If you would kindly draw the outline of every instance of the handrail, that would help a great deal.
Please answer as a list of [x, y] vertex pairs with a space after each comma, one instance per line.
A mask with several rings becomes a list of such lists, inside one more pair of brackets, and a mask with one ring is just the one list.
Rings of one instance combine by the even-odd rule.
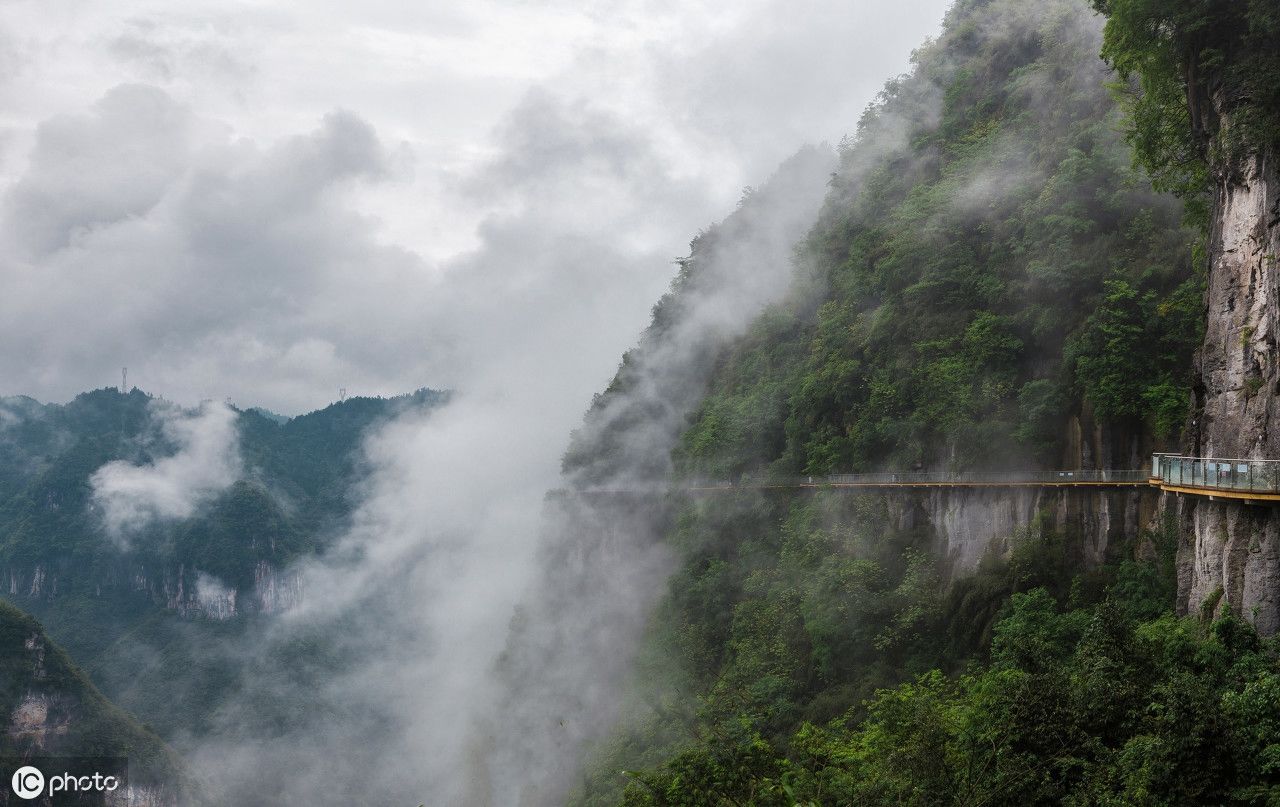
[[1155, 454], [1152, 461], [1152, 478], [1163, 486], [1197, 489], [1280, 494], [1280, 460], [1203, 458], [1165, 454]]
[[[1255, 460], [1188, 457], [1170, 453], [1153, 453], [1151, 469], [1092, 469], [1044, 472], [1028, 471], [954, 472], [881, 472], [779, 477], [775, 476], [741, 477], [734, 479], [685, 478], [672, 483], [638, 483], [616, 487], [588, 487], [575, 489], [573, 493], [601, 494], [643, 493], [658, 494], [677, 490], [694, 491], [714, 491], [742, 489], [850, 487], [904, 487], [919, 486], [942, 487], [978, 486], [1001, 487], [1033, 486], [1062, 487], [1083, 485], [1126, 486], [1151, 484], [1175, 492], [1224, 491], [1224, 496], [1255, 501], [1280, 501], [1280, 460]], [[553, 493], [565, 494], [572, 491], [562, 490]]]
[[891, 472], [844, 474], [834, 474], [823, 477], [798, 477], [799, 482], [807, 484], [978, 484], [1067, 484], [1087, 482], [1146, 482], [1147, 474], [1145, 470], [1086, 469], [1078, 470], [1043, 472], [996, 471], [990, 472]]
[[706, 490], [833, 487], [993, 486], [1146, 485], [1151, 474], [1145, 469], [1089, 469], [1046, 472], [886, 472], [800, 476], [767, 476], [732, 479], [687, 478], [679, 480], [669, 487], [659, 484], [639, 484], [620, 487], [584, 488], [580, 492], [590, 493], [656, 492], [679, 489], [694, 491]]
[[1152, 457], [1170, 457], [1182, 459], [1190, 459], [1198, 461], [1225, 463], [1275, 463], [1280, 464], [1280, 460], [1253, 459], [1247, 458], [1207, 457], [1191, 457], [1179, 454], [1175, 452], [1166, 452], [1164, 453], [1155, 453]]

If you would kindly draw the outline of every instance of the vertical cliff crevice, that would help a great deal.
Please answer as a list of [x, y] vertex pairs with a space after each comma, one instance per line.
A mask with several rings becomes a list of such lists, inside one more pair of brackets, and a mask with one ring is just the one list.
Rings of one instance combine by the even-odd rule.
[[[1129, 139], [1137, 157], [1160, 185], [1186, 196], [1190, 215], [1204, 224], [1204, 336], [1193, 365], [1193, 406], [1182, 450], [1205, 459], [1280, 459], [1280, 435], [1273, 426], [1280, 406], [1280, 367], [1276, 359], [1278, 312], [1277, 257], [1280, 253], [1280, 179], [1275, 156], [1280, 153], [1280, 7], [1268, 0], [1094, 0], [1094, 6], [1108, 16], [1102, 53], [1130, 85]], [[1203, 498], [1177, 502], [1183, 535], [1179, 552], [1179, 608], [1184, 612], [1233, 612], [1271, 633], [1280, 623], [1276, 594], [1277, 578], [1270, 547], [1280, 526], [1280, 509]]]
[[1278, 309], [1277, 260], [1280, 255], [1280, 179], [1273, 161], [1259, 153], [1225, 168], [1217, 180], [1209, 248], [1209, 271], [1206, 298], [1206, 334], [1197, 359], [1197, 371], [1204, 391], [1201, 408], [1194, 418], [1192, 444], [1199, 446], [1205, 457], [1238, 458], [1280, 458], [1280, 433], [1272, 428], [1280, 402], [1280, 366], [1275, 355]]
[[[1274, 160], [1262, 151], [1225, 163], [1216, 171], [1209, 244], [1205, 338], [1196, 360], [1196, 405], [1185, 450], [1206, 458], [1280, 459], [1280, 433], [1273, 427], [1280, 407], [1280, 364], [1275, 357], [1280, 286], [1277, 281], [1277, 257], [1280, 253], [1280, 180]], [[1229, 611], [1252, 622], [1265, 634], [1280, 629], [1280, 567], [1275, 540], [1280, 532], [1280, 508], [1221, 501], [1187, 500], [1179, 507], [1184, 537], [1179, 552], [1179, 607], [1184, 614], [1211, 607], [1218, 612]]]
[[[974, 572], [986, 557], [1007, 557], [1018, 540], [1040, 538], [1046, 530], [1071, 537], [1070, 553], [1086, 568], [1096, 568], [1110, 559], [1109, 550], [1153, 524], [1158, 512], [1158, 494], [1146, 487], [1125, 489], [1071, 488], [1027, 488], [1003, 489], [936, 489], [926, 493], [902, 494], [897, 509], [903, 513], [917, 511], [914, 521], [924, 520], [933, 538], [935, 551], [953, 579]], [[913, 522], [904, 516], [896, 520], [909, 527]]]

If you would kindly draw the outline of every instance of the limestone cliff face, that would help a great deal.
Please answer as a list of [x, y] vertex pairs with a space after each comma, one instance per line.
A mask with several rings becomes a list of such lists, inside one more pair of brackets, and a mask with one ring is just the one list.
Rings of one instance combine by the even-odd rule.
[[1280, 288], [1277, 284], [1277, 262], [1280, 258], [1280, 177], [1273, 162], [1257, 155], [1218, 179], [1210, 244], [1210, 264], [1206, 302], [1206, 337], [1197, 357], [1196, 413], [1192, 431], [1193, 447], [1200, 456], [1227, 458], [1280, 458], [1280, 357], [1276, 353], [1280, 310]]
[[[127, 563], [107, 564], [92, 574], [92, 593], [95, 598], [126, 591], [186, 618], [202, 618], [223, 621], [248, 613], [274, 614], [285, 611], [300, 603], [303, 597], [301, 575], [296, 571], [279, 569], [264, 560], [254, 566], [254, 582], [251, 588], [239, 590], [200, 570], [179, 563], [176, 567], [157, 569]], [[29, 568], [19, 567], [0, 568], [0, 585], [10, 598], [18, 602], [53, 601], [59, 597], [59, 571], [37, 564]]]
[[1274, 509], [1223, 502], [1196, 501], [1189, 498], [1182, 503], [1183, 538], [1178, 557], [1179, 592], [1178, 611], [1183, 614], [1201, 611], [1220, 614], [1227, 608], [1252, 622], [1264, 635], [1280, 631], [1280, 519]]
[[897, 528], [926, 527], [933, 538], [934, 549], [954, 578], [974, 572], [986, 556], [1007, 556], [1018, 538], [1033, 537], [1046, 530], [1055, 530], [1074, 537], [1080, 544], [1071, 548], [1085, 566], [1098, 566], [1106, 560], [1109, 547], [1152, 523], [1158, 511], [1158, 491], [1144, 487], [1124, 489], [1090, 488], [1026, 488], [971, 488], [937, 489], [892, 494], [891, 514]]
[[[47, 638], [35, 619], [0, 601], [0, 756], [45, 765], [43, 760], [101, 756], [126, 759], [131, 780], [129, 786], [105, 795], [103, 804], [121, 807], [174, 807], [204, 803], [195, 790], [188, 790], [182, 765], [162, 741], [106, 700], [73, 665], [64, 651]], [[0, 804], [20, 803], [9, 792], [7, 778], [0, 782]]]
[[[1017, 538], [1050, 529], [1076, 537], [1081, 543], [1072, 549], [1086, 566], [1096, 566], [1106, 561], [1108, 547], [1153, 525], [1160, 510], [1160, 493], [1146, 486], [1133, 488], [1049, 488], [935, 489], [925, 492], [896, 494], [894, 509], [900, 527], [927, 526], [934, 539], [935, 550], [954, 576], [973, 572], [986, 555], [1007, 556]], [[1060, 470], [1145, 469], [1153, 451], [1171, 450], [1145, 429], [1098, 422], [1087, 402], [1064, 423]]]
[[1156, 511], [1157, 496], [1146, 488], [1124, 489], [1077, 488], [1024, 489], [990, 491], [934, 490], [922, 503], [932, 528], [938, 550], [947, 560], [954, 575], [974, 571], [987, 553], [1008, 554], [1016, 537], [1030, 535], [1039, 530], [1051, 529], [1079, 537], [1080, 545], [1074, 548], [1086, 565], [1092, 567], [1104, 563], [1108, 547], [1128, 536], [1133, 536], [1150, 523]]
[[[1209, 270], [1206, 299], [1206, 335], [1196, 363], [1197, 380], [1188, 451], [1205, 458], [1280, 459], [1280, 354], [1276, 353], [1280, 324], [1280, 286], [1277, 281], [1277, 261], [1280, 254], [1280, 176], [1273, 158], [1258, 154], [1229, 164], [1217, 173], [1209, 249]], [[1180, 613], [1231, 611], [1253, 622], [1264, 634], [1280, 630], [1280, 509], [1188, 496], [1177, 503], [1183, 534], [1178, 556]]]

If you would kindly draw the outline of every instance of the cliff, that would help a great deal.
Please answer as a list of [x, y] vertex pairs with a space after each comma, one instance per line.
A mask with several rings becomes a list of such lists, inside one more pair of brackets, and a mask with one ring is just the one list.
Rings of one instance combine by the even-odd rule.
[[[1280, 8], [1265, 2], [1208, 3], [1096, 0], [1095, 4], [1109, 15], [1104, 52], [1125, 78], [1137, 78], [1130, 104], [1130, 139], [1138, 156], [1164, 184], [1187, 195], [1193, 215], [1204, 215], [1207, 233], [1205, 252], [1204, 337], [1195, 355], [1192, 405], [1183, 448], [1187, 454], [1208, 459], [1280, 460], [1280, 364], [1277, 360], [1280, 295], [1276, 268], [1280, 253], [1280, 79]], [[1280, 508], [1188, 496], [1165, 505], [1177, 510], [1183, 533], [1178, 559], [1179, 613], [1235, 614], [1251, 621], [1265, 634], [1280, 631]]]
[[1158, 512], [1158, 494], [1152, 490], [1033, 489], [976, 490], [953, 489], [921, 494], [898, 494], [900, 519], [894, 528], [909, 529], [919, 521], [933, 537], [933, 551], [943, 560], [951, 578], [975, 572], [984, 559], [1008, 557], [1019, 541], [1039, 541], [1046, 533], [1072, 536], [1072, 550], [1082, 570], [1100, 567], [1120, 548], [1152, 524]]
[[[153, 734], [120, 709], [108, 702], [73, 664], [62, 649], [49, 640], [36, 620], [0, 601], [0, 714], [3, 718], [0, 755], [25, 760], [44, 757], [97, 757], [126, 758], [128, 766], [129, 787], [120, 800], [109, 802], [124, 807], [177, 807], [201, 803], [177, 757]], [[8, 794], [8, 781], [0, 783], [0, 794]]]
[[[395, 398], [351, 398], [292, 420], [224, 407], [186, 410], [135, 389], [127, 393], [105, 389], [82, 394], [66, 404], [41, 404], [28, 398], [0, 398], [0, 451], [7, 460], [0, 469], [0, 595], [34, 615], [110, 697], [168, 737], [203, 732], [246, 664], [226, 643], [298, 603], [305, 594], [291, 565], [322, 550], [329, 538], [341, 532], [353, 505], [352, 491], [365, 471], [360, 447], [367, 432], [407, 408], [431, 408], [445, 397], [431, 389]], [[130, 482], [112, 499], [109, 473]], [[160, 490], [167, 498], [147, 498], [147, 490]]]
[[[567, 488], [639, 488], [704, 478], [762, 482], [704, 496], [670, 497], [642, 518], [623, 500], [580, 492], [552, 502], [542, 551], [546, 597], [518, 615], [503, 665], [512, 690], [486, 738], [515, 721], [517, 739], [495, 738], [477, 751], [481, 801], [553, 804], [572, 786], [581, 804], [604, 804], [621, 789], [615, 772], [671, 755], [690, 742], [731, 749], [746, 725], [773, 744], [808, 720], [818, 725], [854, 710], [877, 690], [929, 669], [957, 670], [982, 655], [1011, 596], [1043, 586], [1060, 602], [1097, 602], [1125, 575], [1129, 593], [1160, 586], [1170, 546], [1152, 489], [855, 491], [769, 489], [770, 479], [864, 471], [1012, 471], [1147, 468], [1151, 451], [1174, 444], [1188, 404], [1192, 353], [1200, 338], [1200, 285], [1191, 265], [1195, 232], [1183, 225], [1181, 204], [1133, 167], [1099, 51], [1102, 22], [1077, 3], [968, 0], [955, 5], [939, 38], [919, 50], [911, 74], [893, 80], [841, 148], [821, 206], [801, 228], [785, 217], [797, 245], [771, 262], [739, 246], [768, 224], [749, 215], [755, 206], [782, 220], [763, 198], [749, 197], [736, 215], [695, 242], [674, 289], [655, 310], [654, 322], [591, 408], [564, 458]], [[724, 312], [760, 272], [777, 292], [739, 326], [723, 328]], [[575, 752], [594, 747], [599, 758], [575, 784]], [[534, 781], [505, 782], [502, 770], [542, 770]], [[716, 758], [726, 771], [749, 761]]]
[[[1280, 459], [1280, 363], [1277, 359], [1278, 311], [1277, 259], [1280, 254], [1280, 177], [1271, 158], [1257, 153], [1223, 166], [1215, 177], [1206, 302], [1206, 335], [1196, 360], [1195, 408], [1187, 448], [1194, 456], [1225, 459]], [[1179, 556], [1179, 609], [1183, 613], [1231, 611], [1253, 622], [1264, 634], [1280, 631], [1280, 509], [1185, 496], [1177, 505], [1185, 533]]]

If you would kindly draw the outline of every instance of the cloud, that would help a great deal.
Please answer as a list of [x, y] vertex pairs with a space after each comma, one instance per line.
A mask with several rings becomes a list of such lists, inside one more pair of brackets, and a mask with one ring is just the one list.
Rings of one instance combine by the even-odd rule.
[[376, 243], [369, 222], [340, 201], [350, 184], [382, 181], [393, 169], [395, 158], [365, 121], [350, 113], [332, 112], [312, 133], [289, 137], [266, 147], [228, 139], [226, 128], [202, 119], [157, 88], [131, 85], [114, 88], [88, 114], [58, 117], [40, 126], [28, 171], [5, 193], [1, 226], [7, 246], [0, 256], [8, 290], [0, 305], [7, 351], [0, 355], [0, 369], [67, 394], [102, 377], [108, 367], [127, 365], [146, 388], [183, 401], [257, 390], [254, 401], [296, 412], [315, 400], [317, 386], [379, 392], [417, 388], [422, 365], [402, 367], [404, 346], [422, 338], [421, 316], [427, 297], [427, 269], [415, 255]]
[[[314, 630], [337, 642], [340, 657], [360, 659], [315, 693], [317, 708], [282, 743], [243, 728], [253, 723], [252, 704], [279, 699], [272, 676], [244, 676], [246, 688], [227, 708], [221, 733], [186, 749], [206, 770], [222, 770], [245, 793], [283, 802], [348, 803], [359, 798], [359, 782], [376, 780], [387, 803], [463, 789], [468, 750], [457, 734], [472, 728], [477, 707], [499, 700], [491, 665], [502, 649], [515, 604], [530, 582], [540, 513], [546, 489], [554, 486], [563, 442], [629, 337], [618, 319], [639, 318], [666, 283], [669, 255], [644, 243], [620, 242], [614, 235], [649, 207], [662, 211], [650, 221], [677, 214], [657, 202], [679, 184], [648, 141], [609, 113], [543, 93], [528, 98], [514, 117], [555, 123], [510, 128], [511, 145], [479, 175], [471, 191], [495, 200], [498, 208], [481, 227], [481, 246], [447, 267], [454, 281], [419, 312], [441, 339], [430, 344], [438, 366], [447, 368], [457, 393], [443, 409], [397, 419], [368, 440], [365, 449], [372, 471], [352, 528], [324, 558], [300, 567], [305, 599], [261, 638], [262, 647], [280, 647]], [[410, 769], [399, 763], [407, 752], [418, 762]], [[284, 781], [278, 770], [298, 772]]]
[[221, 25], [204, 25], [193, 28], [179, 20], [139, 16], [123, 21], [120, 31], [107, 38], [106, 52], [127, 68], [150, 80], [170, 82], [183, 78], [192, 78], [243, 84], [254, 79], [256, 68], [249, 54], [238, 52], [234, 36], [239, 33], [235, 26]]
[[151, 404], [152, 412], [160, 418], [163, 438], [175, 447], [175, 452], [146, 464], [133, 464], [119, 460], [110, 462], [97, 469], [90, 478], [93, 501], [109, 534], [126, 546], [132, 535], [154, 522], [187, 518], [237, 479], [241, 468], [235, 411], [221, 403], [205, 403], [195, 412], [182, 411], [170, 404], [156, 401]]
[[0, 304], [0, 330], [10, 348], [0, 355], [0, 372], [62, 395], [125, 364], [147, 389], [181, 401], [229, 395], [285, 412], [306, 411], [330, 388], [388, 395], [423, 385], [458, 386], [478, 364], [507, 355], [513, 340], [562, 339], [571, 328], [604, 336], [568, 349], [588, 351], [601, 378], [663, 285], [671, 263], [664, 239], [709, 202], [702, 183], [669, 171], [666, 155], [642, 130], [604, 110], [547, 92], [530, 94], [498, 132], [502, 153], [473, 174], [464, 187], [466, 197], [491, 209], [479, 228], [477, 248], [435, 266], [409, 251], [381, 242], [373, 222], [350, 207], [351, 189], [393, 180], [402, 163], [365, 120], [347, 112], [332, 113], [312, 132], [265, 146], [228, 139], [226, 128], [202, 119], [157, 88], [133, 85], [114, 88], [88, 114], [60, 117], [41, 126], [29, 170], [5, 195], [0, 230], [7, 236], [0, 263], [9, 286]]
[[[473, 288], [451, 322], [467, 339], [457, 347], [471, 369], [457, 394], [444, 409], [402, 417], [377, 432], [364, 447], [372, 471], [352, 528], [330, 551], [300, 567], [304, 600], [253, 642], [259, 649], [242, 655], [268, 657], [306, 635], [324, 635], [340, 658], [353, 659], [313, 693], [314, 709], [281, 738], [253, 728], [255, 705], [287, 698], [273, 675], [244, 675], [245, 688], [225, 709], [218, 732], [186, 748], [199, 765], [233, 783], [227, 799], [336, 804], [359, 800], [368, 782], [377, 782], [377, 800], [393, 803], [431, 796], [442, 802], [508, 804], [521, 787], [542, 795], [560, 793], [584, 743], [609, 724], [610, 700], [667, 567], [650, 512], [612, 520], [591, 512], [543, 518], [546, 490], [559, 485], [557, 468], [564, 441], [598, 381], [578, 365], [612, 360], [585, 335], [606, 327], [616, 303], [605, 295], [611, 271], [643, 271], [644, 263], [594, 237], [582, 213], [571, 237], [562, 200], [579, 184], [603, 187], [612, 140], [606, 136], [560, 151], [563, 122], [545, 147], [517, 149], [497, 170], [505, 186], [555, 187], [546, 206], [524, 205], [495, 219], [466, 268]], [[816, 214], [834, 158], [814, 149], [791, 164], [768, 193], [760, 192], [700, 253], [704, 263], [668, 333], [649, 344], [631, 405], [667, 404], [671, 414], [627, 437], [627, 471], [638, 476], [670, 446], [699, 389], [702, 362], [787, 289], [791, 246]], [[596, 214], [626, 215], [629, 209], [604, 193]], [[537, 116], [573, 115], [550, 99]], [[530, 626], [509, 646], [511, 624], [524, 618]], [[608, 422], [624, 407], [620, 401], [599, 418]], [[612, 179], [626, 183], [641, 160]], [[548, 732], [560, 717], [574, 727]], [[559, 153], [556, 166], [544, 165], [547, 153]], [[611, 128], [587, 113], [597, 131]], [[537, 312], [558, 311], [554, 324]]]
[[[587, 9], [571, 3], [530, 4], [491, 0], [466, 8], [381, 2], [358, 8], [326, 1], [302, 14], [271, 1], [237, 15], [203, 0], [165, 11], [136, 0], [117, 0], [89, 8], [19, 2], [7, 25], [26, 65], [8, 91], [10, 158], [0, 164], [0, 270], [7, 292], [0, 304], [0, 374], [9, 392], [59, 400], [109, 381], [123, 364], [145, 389], [187, 402], [223, 397], [293, 413], [323, 405], [339, 389], [384, 395], [460, 379], [454, 348], [465, 339], [448, 326], [458, 297], [471, 294], [470, 267], [502, 239], [540, 238], [509, 249], [512, 272], [549, 239], [579, 238], [578, 262], [600, 246], [650, 264], [642, 270], [612, 273], [608, 294], [623, 302], [599, 342], [617, 351], [642, 327], [651, 294], [661, 290], [686, 239], [803, 141], [835, 140], [850, 127], [892, 61], [896, 66], [937, 17], [945, 0], [857, 6], [812, 0], [806, 16], [785, 12], [775, 0], [755, 0], [728, 13], [718, 4], [636, 0]], [[56, 326], [75, 321], [80, 335]]]
[[[606, 703], [630, 638], [662, 580], [662, 553], [645, 545], [651, 523], [616, 525], [617, 553], [583, 522], [581, 552], [541, 520], [546, 489], [560, 487], [559, 458], [593, 393], [604, 386], [670, 280], [690, 238], [801, 144], [847, 132], [883, 77], [906, 66], [906, 50], [934, 27], [945, 0], [907, 0], [892, 9], [815, 1], [801, 14], [768, 0], [726, 11], [723, 3], [640, 0], [584, 9], [577, 3], [483, 2], [465, 11], [383, 1], [356, 21], [350, 4], [319, 3], [303, 14], [269, 1], [230, 27], [220, 6], [189, 3], [180, 19], [121, 4], [63, 17], [68, 33], [16, 86], [57, 88], [57, 105], [28, 100], [29, 159], [12, 163], [2, 196], [0, 376], [23, 392], [59, 398], [113, 378], [121, 364], [148, 390], [181, 400], [225, 397], [290, 413], [313, 408], [338, 390], [390, 394], [426, 384], [458, 390], [445, 408], [389, 423], [365, 445], [371, 470], [352, 529], [325, 556], [302, 565], [303, 603], [230, 652], [245, 661], [244, 690], [223, 710], [215, 736], [181, 743], [202, 769], [237, 789], [242, 803], [367, 803], [372, 781], [382, 803], [503, 801], [519, 775], [534, 777], [530, 792], [555, 793], [589, 733], [575, 725], [567, 743], [531, 766], [526, 745], [548, 736], [544, 719], [601, 653], [610, 667], [586, 692], [574, 719], [607, 721]], [[700, 350], [731, 336], [786, 285], [786, 248], [824, 186], [820, 182], [777, 223], [729, 250], [713, 271], [725, 296], [701, 295], [683, 335]], [[258, 718], [263, 704], [294, 703], [301, 693], [261, 659], [314, 635], [338, 643], [339, 671], [303, 691], [307, 704], [286, 736]], [[695, 362], [672, 342], [658, 347], [651, 370], [669, 359], [675, 376], [646, 379], [643, 406], [671, 404], [651, 434], [630, 434], [626, 450], [660, 456], [694, 394]], [[546, 702], [518, 716], [526, 738], [493, 739], [494, 712], [520, 691], [496, 672], [516, 613], [537, 620], [516, 668], [554, 677], [530, 686]], [[565, 616], [603, 639], [557, 667], [532, 664], [555, 643], [553, 617]], [[601, 568], [600, 587], [556, 598], [547, 565], [559, 559], [562, 573]], [[243, 70], [200, 66], [201, 41]], [[57, 8], [29, 12], [50, 28]]]
[[194, 117], [156, 88], [137, 85], [121, 85], [102, 98], [88, 115], [64, 115], [46, 121], [39, 126], [27, 173], [4, 194], [4, 219], [6, 236], [29, 260], [47, 256], [90, 234], [93, 229], [140, 217], [155, 206], [183, 168], [192, 146]]

